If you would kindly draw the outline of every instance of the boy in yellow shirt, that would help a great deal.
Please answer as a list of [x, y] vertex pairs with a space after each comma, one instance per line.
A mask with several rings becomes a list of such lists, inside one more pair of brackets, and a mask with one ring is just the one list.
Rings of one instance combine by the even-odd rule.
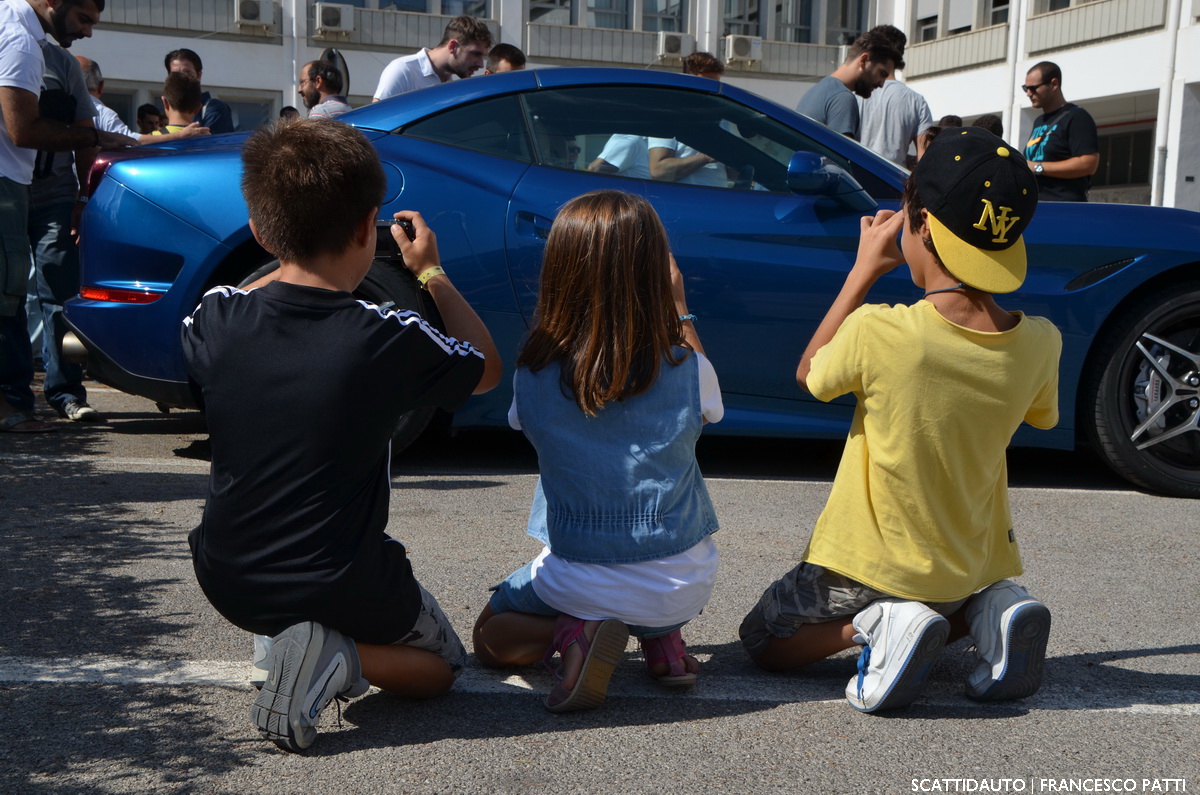
[[[919, 696], [926, 675], [951, 634], [973, 636], [980, 660], [967, 682], [967, 696], [981, 701], [1029, 697], [1039, 688], [1051, 619], [1048, 609], [1009, 579], [1022, 573], [1007, 497], [1006, 448], [1021, 422], [1048, 429], [1058, 422], [1057, 391], [1061, 334], [1047, 319], [1002, 310], [993, 295], [1017, 290], [1027, 273], [1023, 233], [1037, 206], [1037, 185], [1022, 155], [980, 127], [945, 131], [932, 143], [907, 183], [901, 210], [863, 218], [858, 255], [844, 285], [806, 349], [796, 374], [799, 385], [822, 401], [853, 393], [858, 401], [847, 443], [830, 495], [799, 566], [771, 585], [740, 627], [741, 642], [758, 665], [769, 670], [794, 669], [860, 644], [859, 673], [848, 682], [845, 696], [854, 708], [867, 713], [906, 706]], [[875, 280], [905, 262], [924, 299], [909, 306], [863, 305]]]
[[[165, 112], [166, 123], [165, 133], [177, 133], [186, 128], [200, 111], [202, 106], [201, 86], [198, 80], [185, 73], [171, 72], [165, 81], [161, 98]], [[163, 135], [164, 130], [155, 130], [152, 135]]]

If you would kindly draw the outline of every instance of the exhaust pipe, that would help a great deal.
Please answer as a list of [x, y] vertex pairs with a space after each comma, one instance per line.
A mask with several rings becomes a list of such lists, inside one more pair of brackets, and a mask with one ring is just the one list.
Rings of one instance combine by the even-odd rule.
[[88, 351], [76, 334], [72, 331], [67, 331], [63, 337], [62, 346], [62, 355], [65, 362], [73, 364], [86, 364], [88, 357]]

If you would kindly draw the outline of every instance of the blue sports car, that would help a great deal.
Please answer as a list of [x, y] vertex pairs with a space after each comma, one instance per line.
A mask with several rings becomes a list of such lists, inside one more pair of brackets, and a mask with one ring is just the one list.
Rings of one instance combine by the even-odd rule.
[[[853, 402], [818, 403], [796, 387], [795, 364], [854, 260], [860, 216], [879, 207], [896, 209], [906, 173], [848, 139], [752, 93], [703, 78], [638, 70], [564, 68], [515, 72], [448, 83], [359, 109], [341, 118], [363, 132], [378, 150], [390, 182], [382, 219], [401, 209], [419, 209], [438, 235], [444, 266], [490, 328], [510, 368], [533, 311], [543, 244], [555, 212], [570, 198], [594, 189], [617, 188], [647, 196], [666, 224], [708, 352], [721, 377], [726, 418], [706, 432], [758, 436], [840, 437], [846, 434]], [[1028, 281], [1002, 304], [1051, 318], [1063, 333], [1059, 426], [1051, 431], [1019, 430], [1015, 444], [1065, 449], [1090, 444], [1116, 471], [1140, 486], [1175, 495], [1200, 496], [1200, 214], [1159, 207], [1044, 203], [1026, 233], [1030, 262]], [[145, 147], [103, 162], [92, 174], [92, 196], [82, 221], [82, 286], [80, 296], [67, 305], [66, 318], [87, 351], [89, 374], [110, 385], [174, 407], [194, 407], [181, 352], [179, 324], [212, 285], [244, 283], [271, 263], [250, 233], [240, 189], [240, 133]], [[384, 251], [361, 287], [361, 298], [427, 310], [423, 295]], [[459, 426], [504, 425], [511, 394], [506, 386], [470, 401], [452, 419]], [[685, 158], [694, 150], [714, 161], [698, 171], [655, 179], [645, 166], [646, 139]], [[903, 268], [878, 282], [869, 301], [910, 304], [920, 295]], [[432, 417], [416, 410], [396, 430], [397, 449], [415, 437]]]

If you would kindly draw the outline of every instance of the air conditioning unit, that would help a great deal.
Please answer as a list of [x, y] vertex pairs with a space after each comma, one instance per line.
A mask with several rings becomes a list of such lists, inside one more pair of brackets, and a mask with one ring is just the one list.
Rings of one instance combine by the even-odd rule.
[[274, 0], [233, 0], [236, 24], [241, 27], [266, 28], [274, 24]]
[[355, 7], [349, 5], [317, 2], [315, 6], [315, 36], [344, 35], [354, 31]]
[[760, 62], [762, 58], [763, 40], [758, 37], [739, 35], [728, 35], [724, 39], [725, 43], [724, 52], [726, 63], [742, 63], [747, 64]]
[[673, 59], [681, 60], [695, 52], [695, 38], [689, 34], [666, 31], [659, 31], [657, 41], [657, 56], [660, 60]]

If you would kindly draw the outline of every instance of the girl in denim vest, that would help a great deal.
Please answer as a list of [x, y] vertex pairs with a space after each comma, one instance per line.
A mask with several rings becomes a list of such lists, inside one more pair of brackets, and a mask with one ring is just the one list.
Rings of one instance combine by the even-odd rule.
[[665, 686], [693, 685], [699, 665], [686, 651], [679, 628], [699, 614], [712, 593], [718, 561], [711, 535], [719, 526], [693, 451], [704, 422], [720, 420], [724, 412], [715, 373], [704, 355], [686, 304], [683, 279], [670, 254], [665, 230], [653, 208], [643, 198], [616, 191], [597, 191], [573, 199], [558, 214], [546, 244], [535, 323], [518, 359], [509, 424], [524, 431], [538, 452], [540, 472], [527, 532], [545, 546], [539, 555], [496, 587], [474, 628], [474, 653], [487, 666], [526, 665], [558, 655], [557, 682], [544, 703], [551, 712], [594, 708], [604, 700], [610, 676], [623, 655], [630, 632], [639, 638], [649, 674]]

